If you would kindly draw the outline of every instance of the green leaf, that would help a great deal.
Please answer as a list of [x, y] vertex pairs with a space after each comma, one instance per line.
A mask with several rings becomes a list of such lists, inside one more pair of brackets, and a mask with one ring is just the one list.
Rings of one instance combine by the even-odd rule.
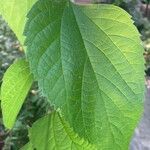
[[0, 102], [1, 100], [1, 86], [0, 88]]
[[86, 141], [85, 141], [82, 139], [76, 134], [73, 131], [60, 115], [60, 114], [55, 112], [51, 114], [44, 117], [40, 119], [35, 123], [33, 124], [32, 128], [29, 129], [29, 137], [34, 149], [44, 150], [46, 149], [50, 150], [54, 149], [59, 150], [96, 150], [95, 148]]
[[92, 143], [97, 144], [97, 148], [106, 149], [127, 150], [133, 131], [137, 124], [141, 115], [143, 109], [144, 77], [144, 67], [143, 50], [137, 29], [134, 26], [130, 16], [123, 10], [118, 7], [111, 5], [105, 5], [101, 4], [97, 5], [84, 5], [80, 6], [60, 0], [55, 1], [49, 0], [39, 0], [29, 13], [28, 16], [28, 22], [26, 26], [26, 34], [27, 56], [33, 73], [43, 93], [50, 101], [54, 105], [61, 108], [66, 119], [79, 135], [87, 139]]
[[9, 25], [10, 27], [15, 33], [22, 45], [24, 43], [24, 39], [23, 32], [26, 20], [26, 16], [28, 12], [32, 6], [37, 0], [0, 0], [0, 13]]
[[33, 150], [32, 145], [31, 143], [27, 143], [27, 144], [23, 146], [20, 150]]
[[23, 59], [17, 61], [12, 65], [10, 67], [6, 72], [4, 76], [2, 85], [1, 90], [1, 96], [2, 100], [1, 104], [2, 106], [2, 110], [4, 125], [8, 128], [12, 128], [23, 103], [30, 88], [32, 84], [33, 80], [33, 78], [30, 72], [28, 63]]

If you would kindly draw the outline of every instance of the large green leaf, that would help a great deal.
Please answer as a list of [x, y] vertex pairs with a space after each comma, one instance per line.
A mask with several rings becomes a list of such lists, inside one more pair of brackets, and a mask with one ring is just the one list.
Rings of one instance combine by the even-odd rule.
[[32, 147], [35, 149], [40, 150], [80, 150], [95, 150], [94, 146], [90, 145], [87, 141], [85, 141], [82, 139], [76, 134], [73, 131], [60, 115], [60, 114], [55, 112], [50, 115], [48, 115], [40, 119], [35, 123], [33, 124], [32, 128], [29, 129], [29, 134], [30, 142], [32, 143]]
[[4, 124], [7, 128], [12, 128], [23, 103], [26, 96], [32, 84], [33, 80], [33, 78], [30, 72], [28, 63], [23, 59], [21, 60], [19, 60], [12, 65], [8, 69], [5, 74], [4, 76], [2, 85], [1, 90], [1, 97], [2, 101], [1, 103], [2, 107], [2, 111]]
[[24, 39], [23, 32], [26, 20], [26, 16], [28, 12], [32, 6], [37, 0], [0, 0], [0, 13], [9, 25], [13, 31], [14, 31], [21, 43], [22, 44], [24, 43]]
[[80, 6], [61, 0], [54, 1], [50, 0], [39, 0], [34, 6], [28, 15], [29, 20], [26, 26], [26, 34], [27, 56], [30, 63], [31, 69], [35, 77], [38, 81], [43, 94], [57, 107], [61, 108], [66, 119], [79, 135], [86, 138], [92, 143], [97, 144], [98, 148], [103, 149], [127, 150], [133, 131], [140, 118], [143, 106], [144, 76], [144, 69], [143, 50], [137, 29], [135, 27], [131, 18], [124, 10], [112, 5], [84, 5]]

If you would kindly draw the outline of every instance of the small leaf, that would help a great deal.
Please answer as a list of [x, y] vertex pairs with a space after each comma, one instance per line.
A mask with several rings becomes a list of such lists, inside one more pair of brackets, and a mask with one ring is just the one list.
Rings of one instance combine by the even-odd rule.
[[33, 78], [30, 72], [28, 63], [23, 59], [21, 60], [19, 60], [9, 67], [4, 76], [2, 85], [1, 89], [2, 107], [3, 120], [6, 127], [8, 128], [12, 128], [23, 103], [28, 92], [32, 84], [33, 80]]
[[1, 100], [1, 86], [0, 88], [0, 102]]
[[29, 129], [29, 137], [34, 149], [41, 150], [46, 150], [44, 149], [50, 150], [54, 149], [59, 150], [96, 150], [95, 148], [86, 141], [85, 141], [82, 139], [76, 134], [73, 131], [60, 115], [58, 112], [53, 112], [53, 113], [46, 116], [40, 119], [35, 123], [33, 124], [32, 128]]
[[26, 16], [28, 12], [32, 6], [37, 0], [0, 0], [0, 13], [2, 16], [6, 21], [9, 25], [10, 27], [15, 33], [22, 45], [23, 43], [24, 45], [24, 39], [23, 32], [26, 20]]

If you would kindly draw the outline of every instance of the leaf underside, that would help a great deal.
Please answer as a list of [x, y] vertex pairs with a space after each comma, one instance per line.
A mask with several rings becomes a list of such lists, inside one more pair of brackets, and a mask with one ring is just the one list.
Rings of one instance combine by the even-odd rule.
[[30, 72], [29, 68], [29, 64], [23, 59], [19, 60], [12, 65], [8, 69], [5, 74], [3, 78], [3, 82], [1, 88], [1, 98], [2, 102], [1, 102], [4, 125], [8, 128], [11, 129], [13, 126], [15, 122], [17, 116], [21, 108], [27, 94], [33, 82], [33, 77]]
[[143, 108], [142, 104], [144, 89], [144, 71], [143, 49], [140, 43], [139, 33], [133, 24], [130, 16], [123, 10], [115, 6], [102, 4], [81, 6], [66, 2], [65, 0], [39, 0], [28, 14], [28, 21], [26, 25], [25, 36], [26, 34], [27, 56], [31, 69], [43, 93], [56, 108], [60, 107], [66, 119], [79, 135], [87, 139], [92, 143], [96, 144], [99, 149], [112, 149], [112, 145], [114, 150], [127, 150], [134, 129], [138, 122]]
[[59, 113], [55, 112], [53, 112], [53, 113], [44, 117], [40, 119], [35, 123], [33, 124], [32, 128], [29, 129], [29, 133], [30, 143], [32, 143], [32, 145], [33, 149], [42, 150], [83, 150], [96, 150], [95, 148], [86, 141], [84, 141], [84, 139], [79, 138], [79, 136], [73, 132], [73, 131], [60, 115]]

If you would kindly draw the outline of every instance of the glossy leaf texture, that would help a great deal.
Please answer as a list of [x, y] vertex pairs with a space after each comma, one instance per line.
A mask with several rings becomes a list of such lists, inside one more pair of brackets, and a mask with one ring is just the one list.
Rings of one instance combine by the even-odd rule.
[[33, 77], [30, 72], [29, 68], [29, 64], [23, 59], [17, 61], [12, 65], [10, 67], [6, 72], [3, 78], [3, 82], [1, 88], [1, 102], [4, 125], [8, 128], [11, 129], [13, 126], [24, 101], [29, 90], [33, 82]]
[[23, 32], [26, 21], [26, 16], [28, 12], [32, 6], [37, 0], [0, 0], [0, 13], [7, 23], [8, 23], [10, 27], [14, 32], [18, 38], [22, 45], [23, 43], [24, 45], [24, 39]]
[[[60, 150], [96, 150], [96, 148], [83, 139], [82, 139], [76, 134], [73, 131], [66, 122], [61, 115], [57, 112], [53, 112], [52, 114], [47, 115], [39, 120], [33, 124], [32, 128], [29, 129], [29, 134], [30, 142], [32, 146], [33, 149], [42, 150], [55, 150], [53, 149]], [[27, 148], [29, 149], [30, 148], [29, 144]]]
[[29, 61], [31, 70], [38, 82], [43, 94], [45, 95], [56, 108], [60, 107], [66, 119], [77, 133], [82, 137], [88, 139], [91, 143], [96, 144], [99, 149], [112, 149], [112, 147], [116, 150], [127, 150], [132, 135], [141, 115], [143, 109], [144, 77], [144, 69], [143, 50], [139, 36], [139, 34], [130, 17], [125, 11], [118, 7], [111, 5], [100, 4], [98, 5], [77, 5], [64, 0], [39, 0], [28, 14], [28, 20], [25, 31], [27, 50], [27, 57]]

